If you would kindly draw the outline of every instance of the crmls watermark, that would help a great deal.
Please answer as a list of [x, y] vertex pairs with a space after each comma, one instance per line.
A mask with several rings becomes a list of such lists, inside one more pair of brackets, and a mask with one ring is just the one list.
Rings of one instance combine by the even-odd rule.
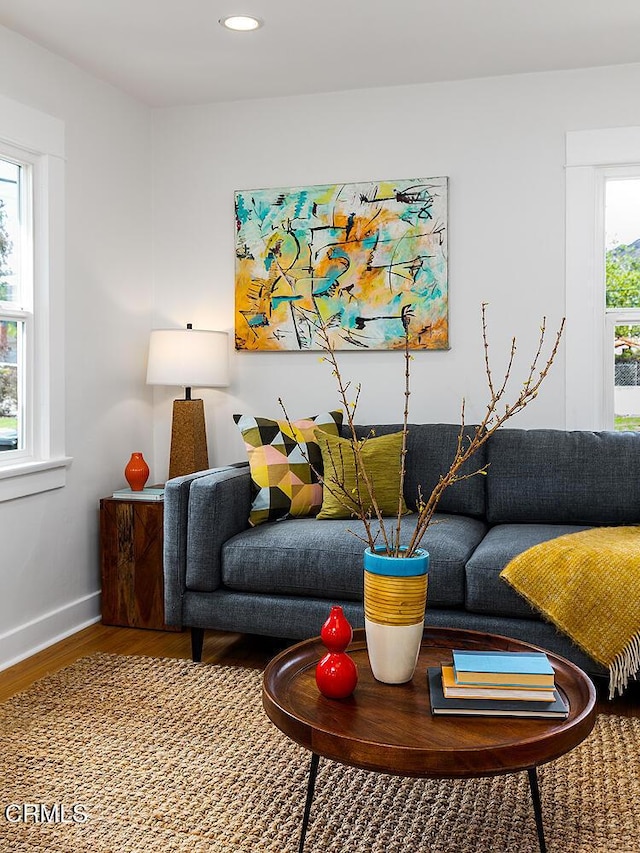
[[40, 803], [11, 803], [4, 808], [4, 817], [9, 823], [40, 824], [50, 823], [55, 824], [66, 824], [85, 823], [89, 818], [85, 806], [77, 803], [70, 805], [65, 805], [61, 803], [48, 804]]

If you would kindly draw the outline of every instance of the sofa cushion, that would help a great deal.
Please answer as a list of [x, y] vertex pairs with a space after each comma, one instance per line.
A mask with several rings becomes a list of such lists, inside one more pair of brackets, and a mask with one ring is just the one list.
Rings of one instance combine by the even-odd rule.
[[[453, 424], [409, 424], [404, 491], [405, 500], [409, 508], [416, 510], [419, 494], [427, 498], [442, 475], [448, 471], [456, 454], [460, 426]], [[482, 518], [485, 513], [485, 476], [478, 475], [459, 481], [444, 491], [437, 511], [444, 513], [457, 513]], [[357, 434], [361, 437], [368, 434], [372, 428], [377, 436], [397, 432], [402, 429], [402, 424], [377, 425], [357, 426]], [[469, 475], [486, 465], [486, 447], [484, 444], [461, 470], [462, 474]], [[466, 440], [473, 436], [473, 426], [466, 426], [464, 435]], [[347, 435], [347, 426], [342, 426], [341, 435]]]
[[237, 414], [232, 416], [242, 433], [248, 455], [254, 494], [249, 519], [251, 526], [283, 518], [317, 515], [322, 503], [322, 489], [316, 472], [322, 473], [322, 456], [315, 437], [315, 430], [320, 428], [337, 436], [343, 415], [341, 411], [334, 411], [292, 422]]
[[[363, 601], [363, 554], [366, 544], [348, 531], [361, 532], [361, 524], [356, 520], [338, 520], [292, 519], [284, 523], [269, 523], [242, 532], [228, 540], [222, 547], [222, 580], [225, 587], [233, 590], [257, 593], [320, 597], [325, 599]], [[486, 532], [486, 525], [478, 520], [456, 515], [436, 515], [421, 544], [430, 554], [428, 606], [464, 606], [464, 565]], [[413, 529], [416, 516], [412, 514], [401, 519], [406, 542]]]
[[538, 543], [569, 533], [577, 532], [586, 528], [582, 526], [539, 524], [506, 524], [493, 527], [478, 546], [466, 565], [466, 609], [473, 612], [503, 616], [513, 616], [531, 618], [541, 618], [539, 614], [498, 575], [512, 558]]
[[489, 464], [486, 480], [487, 498], [487, 518], [490, 523], [551, 523], [584, 525], [605, 524], [626, 525], [640, 522], [640, 433], [572, 431], [541, 429], [530, 430], [500, 429], [489, 439], [487, 460]]
[[[357, 483], [355, 459], [351, 441], [317, 430], [316, 437], [322, 453], [323, 473], [323, 492], [322, 507], [316, 518], [323, 520], [357, 517]], [[384, 516], [397, 516], [399, 510], [403, 514], [408, 511], [403, 497], [399, 508], [400, 477], [402, 442], [402, 433], [393, 433], [367, 438], [361, 446], [360, 455], [380, 513]], [[360, 476], [360, 497], [368, 512], [373, 513], [370, 497], [364, 479]]]

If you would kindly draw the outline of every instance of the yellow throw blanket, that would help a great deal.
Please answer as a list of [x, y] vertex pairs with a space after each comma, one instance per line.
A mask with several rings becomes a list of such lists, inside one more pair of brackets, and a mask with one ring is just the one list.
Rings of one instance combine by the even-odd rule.
[[610, 671], [610, 699], [619, 691], [621, 695], [630, 678], [640, 672], [640, 526], [634, 527], [601, 527], [566, 535], [538, 544], [517, 556], [501, 571], [501, 577], [590, 656]]

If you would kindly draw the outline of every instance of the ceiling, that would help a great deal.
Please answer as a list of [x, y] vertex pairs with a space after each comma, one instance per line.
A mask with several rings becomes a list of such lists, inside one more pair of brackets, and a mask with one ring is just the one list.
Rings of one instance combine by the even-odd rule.
[[[0, 0], [0, 24], [21, 34], [153, 107], [312, 93], [531, 72], [640, 62], [640, 2], [634, 0], [382, 0], [133, 0]], [[253, 14], [263, 19], [264, 27], [250, 34], [225, 31], [217, 20], [231, 13]]]

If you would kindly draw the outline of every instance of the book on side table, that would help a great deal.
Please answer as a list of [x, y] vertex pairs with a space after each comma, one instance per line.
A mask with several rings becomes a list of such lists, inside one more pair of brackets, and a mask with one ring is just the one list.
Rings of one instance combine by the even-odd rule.
[[162, 501], [164, 498], [164, 488], [156, 488], [150, 487], [137, 491], [133, 491], [129, 488], [126, 488], [114, 491], [112, 496], [114, 499], [129, 500], [158, 501]]

